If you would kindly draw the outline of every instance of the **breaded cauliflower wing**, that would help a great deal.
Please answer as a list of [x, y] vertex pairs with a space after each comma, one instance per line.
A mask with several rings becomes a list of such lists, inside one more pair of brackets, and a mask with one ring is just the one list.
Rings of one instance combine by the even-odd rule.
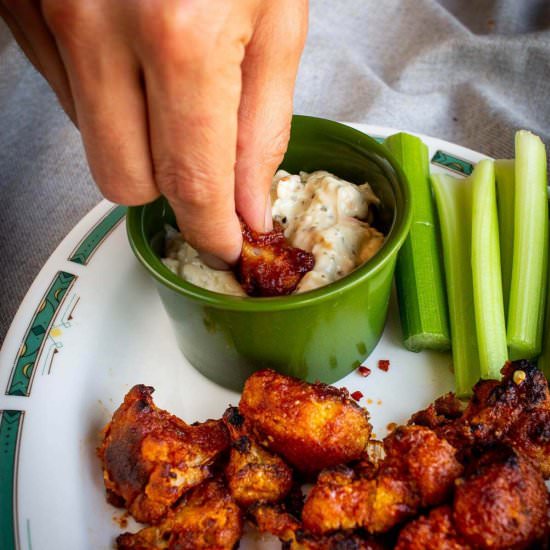
[[303, 530], [301, 523], [294, 517], [279, 506], [267, 505], [260, 505], [251, 509], [251, 514], [255, 524], [260, 532], [272, 534], [282, 540], [284, 550], [383, 550], [383, 546], [369, 536], [343, 532], [322, 536], [314, 535]]
[[503, 377], [501, 381], [493, 380], [481, 380], [473, 387], [473, 394], [464, 411], [460, 415], [458, 401], [450, 393], [411, 417], [410, 423], [428, 426], [458, 449], [461, 460], [468, 461], [469, 448], [480, 444], [505, 443], [517, 449], [520, 453], [530, 457], [535, 461], [545, 478], [550, 478], [550, 393], [545, 376], [535, 365], [527, 361], [508, 362], [502, 369]]
[[407, 524], [400, 532], [397, 542], [394, 550], [473, 550], [472, 546], [465, 541], [457, 532], [453, 522], [452, 513], [452, 509], [449, 505], [432, 509], [427, 516], [421, 516]]
[[292, 488], [293, 477], [291, 468], [278, 456], [260, 446], [248, 432], [245, 425], [245, 420], [236, 407], [230, 407], [225, 413], [223, 418], [231, 438], [231, 449], [228, 463], [225, 469], [225, 474], [231, 494], [238, 504], [244, 507], [257, 503], [274, 503], [283, 500]]
[[378, 465], [377, 472], [365, 478], [348, 468], [321, 473], [316, 483], [306, 499], [302, 516], [304, 526], [312, 532], [322, 534], [342, 529], [364, 528], [370, 533], [383, 533], [417, 513], [420, 508], [440, 504], [450, 495], [455, 481], [462, 474], [462, 467], [455, 457], [456, 450], [446, 441], [437, 437], [435, 433], [426, 427], [410, 426], [398, 428], [384, 439], [385, 456]]
[[229, 493], [223, 481], [219, 478], [207, 480], [192, 490], [174, 509], [170, 510], [164, 521], [159, 525], [145, 528], [135, 534], [125, 533], [117, 538], [117, 550], [232, 550], [238, 542], [242, 534], [242, 512]]
[[255, 373], [246, 381], [239, 405], [239, 409], [247, 421], [247, 425], [259, 443], [281, 456], [290, 464], [302, 472], [311, 473], [317, 472], [325, 468], [358, 459], [365, 451], [371, 431], [367, 411], [350, 398], [347, 390], [337, 388], [320, 383], [310, 384], [289, 376], [282, 375], [271, 370], [263, 370]]
[[176, 502], [186, 491], [195, 486], [211, 475], [210, 466], [229, 445], [228, 433], [222, 421], [210, 420], [200, 424], [190, 425], [167, 412], [156, 407], [152, 399], [153, 388], [138, 384], [131, 389], [105, 429], [103, 441], [97, 452], [103, 463], [105, 485], [110, 502], [115, 505], [124, 506], [137, 521], [155, 523], [162, 519], [170, 506]]
[[532, 461], [511, 447], [499, 445], [493, 448], [480, 450], [480, 458], [471, 462], [467, 467], [464, 477], [460, 479], [456, 486], [453, 506], [453, 520], [459, 534], [475, 548], [497, 550], [509, 550], [529, 548], [544, 535], [548, 512], [548, 493], [542, 475]]
[[280, 296], [292, 293], [304, 275], [313, 269], [315, 261], [313, 254], [299, 248], [292, 247], [286, 239], [282, 227], [278, 224], [274, 224], [274, 228], [271, 232], [257, 233], [241, 222], [243, 241], [241, 255], [236, 267], [236, 276], [246, 293], [250, 296]]

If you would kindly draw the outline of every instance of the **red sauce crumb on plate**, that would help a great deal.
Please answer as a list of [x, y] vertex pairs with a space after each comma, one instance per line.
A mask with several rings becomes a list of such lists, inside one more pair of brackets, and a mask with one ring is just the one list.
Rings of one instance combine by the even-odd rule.
[[390, 365], [390, 361], [388, 360], [382, 359], [378, 361], [378, 368], [383, 371], [386, 372], [388, 372]]
[[351, 393], [351, 396], [354, 400], [359, 401], [363, 396], [362, 392], [358, 391], [354, 391], [356, 392]]
[[368, 377], [371, 373], [371, 369], [365, 366], [359, 366], [357, 370], [360, 375], [364, 377]]

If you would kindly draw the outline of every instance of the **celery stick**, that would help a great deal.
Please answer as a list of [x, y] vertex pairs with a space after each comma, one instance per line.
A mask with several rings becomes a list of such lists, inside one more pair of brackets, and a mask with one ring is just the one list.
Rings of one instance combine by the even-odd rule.
[[524, 129], [515, 134], [515, 193], [514, 216], [514, 248], [508, 317], [507, 336], [510, 358], [515, 359], [536, 357], [540, 352], [541, 348], [548, 253], [548, 214], [546, 164], [546, 152], [541, 139]]
[[470, 178], [472, 189], [472, 235], [471, 262], [473, 285], [475, 318], [479, 355], [480, 374], [482, 378], [499, 379], [501, 369], [508, 357], [501, 277], [501, 269], [494, 164], [492, 160], [482, 160], [476, 166]]
[[511, 159], [495, 160], [495, 173], [497, 189], [497, 196], [499, 227], [502, 283], [505, 316], [508, 310], [513, 254], [514, 214], [515, 162]]
[[548, 271], [547, 291], [546, 298], [546, 310], [545, 323], [542, 342], [542, 353], [538, 361], [538, 366], [544, 373], [547, 379], [550, 381], [550, 268]]
[[475, 320], [471, 260], [471, 234], [472, 230], [471, 201], [471, 189], [470, 182], [442, 174], [436, 174], [431, 177], [440, 223], [441, 230], [452, 343], [452, 350], [457, 396], [464, 397], [470, 395], [473, 386], [479, 378], [479, 362]]
[[409, 182], [413, 197], [412, 208], [413, 212], [411, 230], [398, 256], [395, 275], [404, 345], [408, 350], [417, 351], [428, 349], [444, 351], [450, 349], [450, 337], [448, 325], [446, 300], [436, 224], [434, 218], [434, 208], [429, 179], [429, 162], [428, 147], [417, 137], [402, 132], [386, 138], [385, 144], [400, 164]]

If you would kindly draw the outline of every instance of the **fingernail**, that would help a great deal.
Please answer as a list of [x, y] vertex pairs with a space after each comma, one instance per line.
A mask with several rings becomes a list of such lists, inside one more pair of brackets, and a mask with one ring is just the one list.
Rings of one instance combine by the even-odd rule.
[[230, 266], [225, 262], [216, 256], [210, 253], [204, 252], [200, 252], [199, 255], [200, 259], [207, 265], [213, 269], [220, 270], [224, 270], [226, 271], [230, 269]]
[[272, 208], [271, 198], [270, 194], [268, 194], [266, 202], [265, 214], [264, 223], [264, 227], [266, 232], [272, 231], [273, 227]]

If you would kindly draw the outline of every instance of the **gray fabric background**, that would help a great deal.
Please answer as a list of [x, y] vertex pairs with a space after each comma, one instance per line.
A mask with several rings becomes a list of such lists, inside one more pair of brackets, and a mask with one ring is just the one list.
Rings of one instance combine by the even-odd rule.
[[[511, 156], [513, 149], [513, 135], [516, 128], [530, 128], [550, 144], [550, 0], [311, 0], [310, 30], [296, 89], [295, 111], [335, 119], [383, 125], [430, 134], [497, 157]], [[101, 199], [89, 175], [79, 135], [62, 112], [44, 81], [25, 60], [1, 22], [0, 25], [0, 342], [4, 337], [10, 321], [30, 284], [51, 252], [81, 217]]]

